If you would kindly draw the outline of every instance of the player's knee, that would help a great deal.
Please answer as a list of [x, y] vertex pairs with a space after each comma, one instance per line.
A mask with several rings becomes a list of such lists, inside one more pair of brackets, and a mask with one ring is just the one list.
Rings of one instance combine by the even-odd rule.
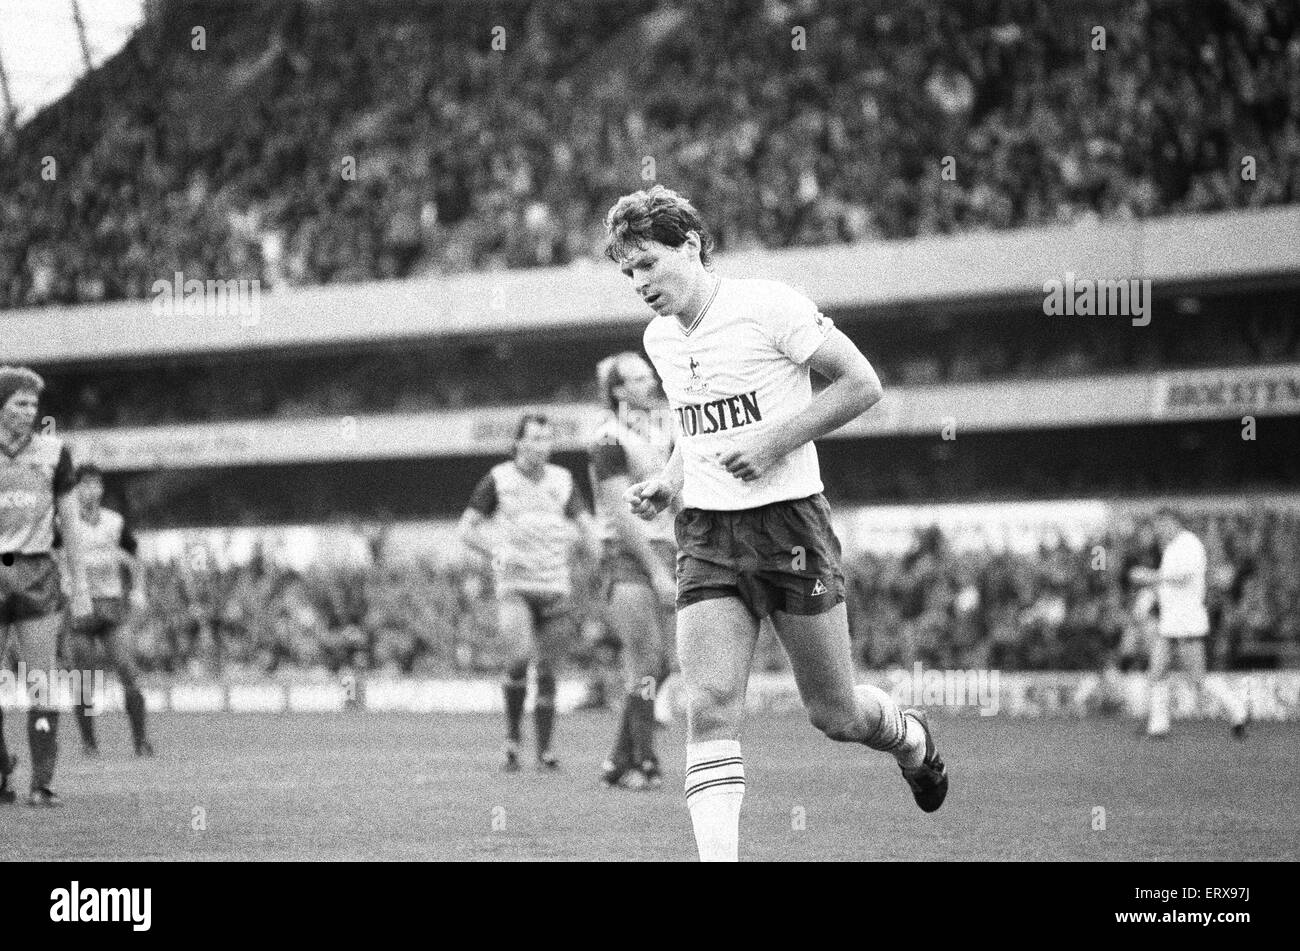
[[706, 738], [724, 738], [730, 735], [738, 725], [740, 709], [740, 696], [732, 691], [708, 688], [691, 689], [689, 706], [692, 733], [697, 739]]

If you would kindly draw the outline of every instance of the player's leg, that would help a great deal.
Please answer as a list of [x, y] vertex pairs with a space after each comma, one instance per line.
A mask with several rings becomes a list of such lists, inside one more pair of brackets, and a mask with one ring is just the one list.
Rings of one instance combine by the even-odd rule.
[[1244, 739], [1247, 710], [1246, 704], [1240, 696], [1227, 685], [1207, 679], [1206, 672], [1207, 665], [1206, 656], [1207, 648], [1206, 637], [1185, 638], [1178, 646], [1180, 666], [1191, 682], [1199, 703], [1207, 696], [1213, 696], [1227, 712], [1234, 735]]
[[1149, 686], [1147, 735], [1151, 737], [1163, 737], [1168, 735], [1170, 728], [1170, 690], [1169, 679], [1172, 649], [1171, 638], [1158, 635], [1152, 637], [1150, 647], [1151, 651], [1148, 676]]
[[[11, 755], [5, 742], [4, 721], [4, 706], [0, 703], [0, 804], [12, 803], [15, 797], [8, 780], [16, 765], [16, 758]], [[6, 669], [9, 661], [9, 624], [0, 624], [0, 670]]]
[[534, 723], [538, 765], [545, 769], [557, 769], [559, 764], [552, 750], [558, 674], [562, 668], [564, 657], [576, 631], [576, 619], [572, 603], [568, 596], [560, 595], [538, 600], [536, 621], [537, 693], [534, 704]]
[[798, 688], [814, 725], [833, 740], [856, 743], [894, 755], [919, 807], [928, 813], [937, 810], [946, 798], [949, 783], [946, 766], [936, 750], [923, 712], [902, 710], [886, 692], [870, 684], [855, 685], [846, 605], [842, 602], [822, 613], [809, 615], [778, 611], [773, 614], [774, 627], [789, 657]]
[[902, 766], [912, 768], [920, 765], [925, 753], [925, 734], [913, 717], [906, 717], [888, 694], [873, 685], [855, 685], [846, 603], [841, 602], [823, 613], [806, 615], [778, 611], [772, 616], [776, 632], [790, 660], [796, 683], [813, 725], [834, 740], [861, 744], [893, 754]]
[[628, 580], [615, 582], [610, 599], [610, 619], [622, 644], [623, 688], [622, 717], [617, 741], [604, 774], [607, 783], [615, 783], [631, 770], [649, 770], [655, 775], [640, 777], [651, 780], [659, 773], [654, 749], [654, 698], [657, 685], [664, 675], [661, 626], [662, 610], [653, 590], [646, 584]]
[[116, 626], [103, 637], [103, 648], [109, 667], [116, 672], [124, 692], [124, 703], [130, 728], [134, 750], [137, 756], [150, 757], [154, 755], [154, 749], [147, 736], [145, 700], [138, 684], [138, 670], [129, 649], [120, 636], [121, 628]]
[[498, 595], [498, 632], [505, 646], [505, 674], [503, 690], [507, 729], [507, 745], [504, 768], [511, 771], [519, 769], [518, 747], [521, 741], [521, 725], [525, 702], [527, 673], [531, 655], [533, 639], [533, 625], [531, 609], [521, 595], [515, 592], [504, 592]]
[[738, 857], [739, 819], [745, 786], [739, 731], [749, 673], [758, 632], [758, 620], [737, 596], [722, 596], [679, 605], [677, 616], [677, 648], [687, 699], [687, 754], [685, 790], [701, 861], [736, 861]]
[[[91, 636], [85, 631], [73, 629], [69, 622], [68, 639], [71, 661], [75, 669], [82, 671], [83, 684], [87, 673], [96, 667], [97, 656], [100, 652], [99, 640]], [[94, 724], [95, 717], [90, 712], [84, 690], [74, 702], [74, 713], [82, 741], [83, 751], [89, 756], [98, 755], [99, 751]]]
[[[32, 763], [31, 791], [27, 802], [34, 806], [61, 806], [61, 799], [51, 791], [57, 758], [59, 713], [48, 690], [44, 699], [37, 695], [28, 711], [28, 740]], [[19, 660], [26, 663], [28, 671], [43, 671], [48, 675], [55, 668], [59, 635], [63, 620], [59, 611], [42, 616], [16, 621], [13, 625]]]

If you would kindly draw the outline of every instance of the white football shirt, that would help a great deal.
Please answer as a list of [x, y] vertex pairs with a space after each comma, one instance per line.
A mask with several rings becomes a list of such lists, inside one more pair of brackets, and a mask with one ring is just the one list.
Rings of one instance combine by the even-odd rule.
[[121, 570], [127, 553], [121, 547], [123, 530], [125, 523], [123, 517], [115, 511], [101, 507], [97, 523], [91, 524], [82, 517], [83, 558], [89, 590], [92, 598], [122, 598], [124, 593]]
[[[1157, 585], [1159, 604], [1159, 634], [1166, 637], [1184, 637], [1203, 636], [1209, 633], [1209, 620], [1205, 605], [1207, 557], [1203, 544], [1192, 532], [1185, 530], [1178, 534], [1162, 552]], [[1175, 583], [1173, 579], [1191, 575], [1191, 580]]]
[[811, 441], [794, 450], [758, 479], [745, 483], [727, 471], [719, 460], [726, 452], [762, 437], [766, 429], [808, 407], [813, 395], [807, 362], [834, 327], [812, 301], [785, 284], [772, 280], [723, 278], [690, 328], [683, 328], [674, 315], [657, 315], [644, 332], [644, 347], [661, 379], [677, 421], [684, 467], [683, 505], [706, 510], [740, 510], [813, 495], [823, 490], [816, 450]]

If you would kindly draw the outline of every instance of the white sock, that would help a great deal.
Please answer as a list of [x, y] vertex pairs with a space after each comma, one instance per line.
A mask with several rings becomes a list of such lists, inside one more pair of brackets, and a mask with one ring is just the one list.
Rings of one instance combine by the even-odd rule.
[[855, 691], [859, 712], [868, 722], [877, 724], [876, 733], [864, 743], [871, 748], [891, 753], [903, 767], [912, 768], [919, 766], [924, 760], [926, 745], [924, 730], [914, 718], [905, 716], [891, 697], [881, 689], [869, 684], [862, 684], [855, 687]]
[[1166, 733], [1170, 730], [1169, 683], [1167, 679], [1163, 679], [1151, 684], [1149, 700], [1148, 734], [1161, 734]]
[[700, 862], [738, 862], [739, 821], [745, 786], [744, 770], [739, 741], [732, 740], [716, 740], [687, 744], [687, 767], [685, 781], [686, 802], [691, 815]]

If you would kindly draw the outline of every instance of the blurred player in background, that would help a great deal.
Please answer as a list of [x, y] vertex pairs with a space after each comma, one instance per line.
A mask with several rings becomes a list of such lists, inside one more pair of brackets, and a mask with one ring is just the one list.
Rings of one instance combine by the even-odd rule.
[[[127, 638], [121, 633], [132, 606], [142, 607], [143, 588], [140, 568], [135, 558], [137, 544], [122, 515], [102, 505], [104, 490], [102, 472], [93, 464], [78, 467], [75, 478], [85, 549], [86, 574], [93, 606], [93, 614], [82, 623], [69, 625], [73, 663], [78, 669], [87, 670], [97, 666], [101, 656], [117, 675], [124, 689], [124, 698], [134, 749], [137, 756], [152, 757], [155, 751], [146, 734], [144, 698], [138, 686], [138, 675]], [[74, 707], [86, 755], [98, 755], [99, 750], [92, 717], [83, 698]]]
[[[625, 500], [641, 518], [655, 518], [680, 495], [684, 508], [677, 516], [677, 647], [688, 698], [686, 795], [701, 861], [736, 861], [745, 776], [738, 737], [749, 673], [761, 620], [769, 615], [790, 660], [801, 697], [814, 724], [832, 739], [865, 745], [894, 755], [919, 806], [927, 812], [940, 808], [948, 789], [948, 776], [921, 711], [901, 711], [888, 694], [872, 685], [855, 685], [839, 543], [832, 530], [814, 442], [862, 414], [881, 398], [878, 375], [852, 342], [804, 296], [778, 281], [722, 279], [711, 270], [712, 239], [693, 205], [670, 190], [657, 186], [622, 197], [606, 216], [607, 251], [653, 314], [643, 341], [678, 420], [679, 437], [667, 466], [656, 477], [632, 485]], [[831, 382], [813, 397], [810, 369]]]
[[610, 412], [589, 449], [590, 470], [597, 512], [604, 524], [609, 578], [609, 621], [621, 644], [624, 678], [622, 714], [613, 750], [600, 769], [605, 785], [638, 788], [661, 786], [661, 770], [654, 746], [656, 693], [671, 671], [672, 608], [676, 594], [675, 567], [676, 549], [672, 533], [672, 513], [664, 512], [647, 522], [635, 518], [622, 498], [631, 485], [649, 480], [663, 469], [671, 456], [673, 440], [667, 409], [652, 368], [639, 354], [629, 351], [605, 358], [597, 368], [598, 389]]
[[[86, 579], [81, 524], [73, 491], [73, 469], [69, 450], [57, 436], [36, 432], [36, 411], [45, 382], [28, 368], [0, 367], [0, 658], [12, 642], [17, 660], [26, 664], [27, 673], [42, 672], [53, 682], [64, 601], [59, 569], [53, 554], [56, 520], [66, 554], [71, 617], [80, 622], [92, 613]], [[39, 807], [59, 806], [63, 800], [51, 789], [57, 757], [58, 712], [47, 692], [45, 699], [34, 691], [26, 720], [32, 768], [28, 805]], [[16, 762], [6, 749], [0, 718], [0, 802], [14, 801], [7, 782]]]
[[523, 415], [516, 433], [513, 459], [494, 466], [476, 487], [459, 524], [463, 544], [491, 561], [495, 583], [500, 636], [506, 640], [510, 654], [503, 688], [508, 732], [504, 769], [516, 772], [520, 767], [521, 721], [525, 704], [527, 671], [530, 661], [536, 661], [535, 736], [538, 766], [544, 770], [558, 769], [558, 761], [552, 750], [557, 672], [575, 627], [569, 560], [575, 541], [582, 556], [594, 562], [597, 556], [594, 525], [568, 469], [549, 463], [554, 442], [553, 428], [545, 415], [531, 413]]
[[[1160, 561], [1160, 547], [1151, 521], [1143, 520], [1138, 524], [1134, 546], [1127, 554], [1121, 568], [1121, 586], [1126, 599], [1127, 614], [1121, 638], [1119, 666], [1121, 671], [1136, 670], [1142, 663], [1149, 663], [1158, 626], [1158, 596], [1153, 578]], [[1141, 573], [1136, 569], [1149, 569]], [[1138, 581], [1139, 576], [1148, 580]]]
[[1206, 679], [1206, 655], [1209, 620], [1206, 607], [1207, 559], [1205, 547], [1199, 538], [1184, 526], [1178, 512], [1165, 506], [1156, 513], [1155, 526], [1161, 549], [1159, 567], [1155, 569], [1139, 567], [1129, 573], [1135, 584], [1155, 584], [1158, 604], [1157, 636], [1152, 640], [1149, 673], [1149, 712], [1147, 735], [1153, 738], [1165, 738], [1170, 732], [1170, 669], [1175, 663], [1191, 681], [1198, 704], [1208, 692], [1216, 697], [1228, 713], [1234, 736], [1244, 740], [1248, 718], [1247, 706], [1239, 696], [1226, 685]]

